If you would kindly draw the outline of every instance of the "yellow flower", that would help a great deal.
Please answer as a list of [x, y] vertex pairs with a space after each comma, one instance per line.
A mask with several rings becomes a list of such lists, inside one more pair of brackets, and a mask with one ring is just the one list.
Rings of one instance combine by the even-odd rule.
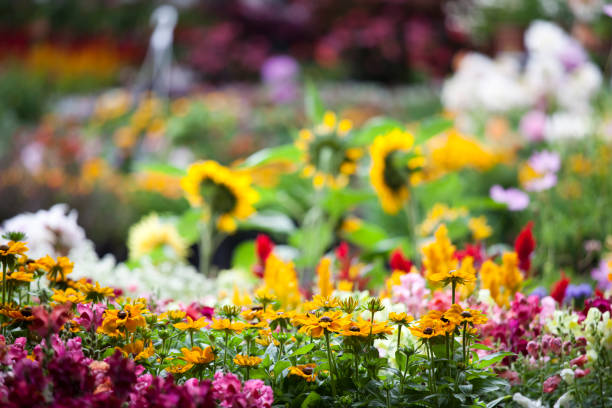
[[174, 327], [182, 331], [188, 330], [192, 331], [196, 331], [201, 329], [207, 326], [208, 324], [205, 317], [199, 319], [194, 321], [191, 317], [187, 316], [187, 322], [181, 322], [174, 324]]
[[428, 275], [429, 282], [440, 283], [445, 286], [453, 283], [456, 285], [465, 285], [476, 281], [473, 265], [473, 257], [467, 257], [462, 260], [461, 267], [457, 270], [453, 270], [446, 272], [438, 272]]
[[143, 359], [148, 359], [154, 355], [155, 351], [153, 344], [150, 340], [148, 343], [148, 345], [145, 349], [143, 340], [135, 340], [137, 341], [128, 344], [121, 348], [120, 349], [124, 354], [127, 357], [131, 355], [135, 361]]
[[77, 285], [78, 290], [85, 294], [86, 298], [94, 302], [98, 302], [102, 300], [107, 297], [113, 297], [115, 296], [113, 288], [107, 287], [101, 287], [99, 283], [95, 281], [95, 285], [85, 281], [86, 282], [78, 282]]
[[264, 315], [263, 306], [257, 305], [242, 311], [241, 316], [245, 319], [249, 321], [257, 319], [262, 320]]
[[[369, 148], [372, 163], [370, 171], [370, 181], [380, 200], [383, 210], [390, 214], [395, 214], [401, 209], [403, 204], [409, 199], [410, 192], [409, 188], [411, 184], [416, 184], [423, 178], [418, 169], [425, 164], [418, 148], [413, 149], [414, 138], [410, 133], [395, 129], [386, 134], [377, 137]], [[399, 164], [398, 161], [405, 155], [409, 156]]]
[[486, 239], [492, 235], [492, 229], [487, 223], [486, 217], [482, 216], [479, 217], [471, 218], [468, 223], [468, 227], [472, 233], [474, 240], [478, 241]]
[[437, 174], [459, 170], [463, 168], [469, 167], [484, 171], [492, 167], [504, 159], [504, 154], [496, 153], [484, 146], [476, 140], [461, 134], [456, 130], [452, 130], [445, 134], [433, 138], [428, 141], [428, 148], [433, 172]]
[[279, 258], [276, 254], [272, 253], [267, 257], [265, 264], [263, 281], [264, 285], [262, 289], [274, 295], [282, 307], [289, 309], [295, 308], [301, 302], [301, 294], [299, 290], [299, 284], [296, 270], [293, 262], [285, 262]]
[[73, 272], [74, 264], [66, 257], [58, 257], [56, 261], [48, 255], [36, 261], [40, 265], [47, 271], [47, 279], [52, 282], [61, 282], [66, 280], [66, 276]]
[[347, 292], [351, 292], [353, 288], [354, 283], [352, 281], [344, 280], [340, 280], [337, 285], [337, 290], [340, 291]]
[[304, 378], [308, 382], [314, 382], [316, 378], [316, 374], [315, 370], [316, 364], [310, 363], [311, 364], [293, 366], [289, 367], [289, 375], [298, 376]]
[[332, 188], [341, 188], [347, 185], [350, 176], [356, 172], [357, 162], [362, 155], [361, 149], [350, 146], [350, 140], [347, 136], [350, 132], [352, 125], [350, 121], [345, 119], [338, 121], [334, 112], [325, 112], [323, 122], [311, 130], [303, 129], [299, 132], [295, 145], [302, 151], [302, 158], [304, 165], [301, 176], [312, 177], [315, 188], [321, 188], [327, 185]]
[[319, 295], [315, 295], [312, 301], [303, 303], [303, 310], [315, 310], [320, 309], [329, 310], [338, 307], [340, 304], [339, 299], [335, 297], [326, 297]]
[[375, 322], [372, 324], [368, 321], [359, 318], [358, 321], [349, 321], [345, 324], [340, 332], [340, 334], [346, 337], [361, 337], [363, 338], [371, 336], [369, 335], [376, 336], [383, 334], [392, 334], [393, 330], [386, 322]]
[[406, 326], [411, 322], [414, 321], [414, 317], [405, 313], [399, 313], [390, 312], [389, 315], [389, 320], [395, 324], [399, 325]]
[[422, 317], [419, 323], [422, 327], [423, 326], [433, 327], [435, 331], [438, 335], [450, 333], [454, 332], [457, 323], [446, 316], [443, 312], [436, 310], [430, 310], [426, 315]]
[[192, 164], [188, 169], [187, 175], [181, 180], [181, 185], [191, 205], [195, 207], [206, 207], [207, 216], [212, 216], [216, 221], [218, 228], [227, 232], [233, 232], [236, 228], [235, 219], [245, 219], [255, 212], [253, 205], [258, 199], [258, 194], [251, 186], [251, 178], [247, 173], [235, 171], [210, 160]]
[[186, 312], [179, 310], [169, 310], [159, 315], [159, 319], [162, 320], [169, 319], [167, 320], [177, 321], [181, 320], [186, 316]]
[[72, 288], [68, 288], [65, 290], [57, 290], [53, 289], [54, 293], [51, 298], [54, 301], [61, 304], [69, 302], [76, 304], [85, 302], [86, 298], [85, 294], [82, 293]]
[[126, 304], [122, 310], [114, 309], [107, 309], [104, 313], [104, 319], [101, 326], [97, 329], [103, 333], [111, 336], [115, 336], [123, 333], [119, 330], [125, 329], [129, 332], [135, 332], [138, 327], [146, 327], [146, 321], [144, 315], [142, 314], [148, 312], [143, 304], [139, 303], [133, 304]]
[[196, 346], [190, 349], [185, 348], [181, 348], [182, 357], [178, 357], [187, 362], [186, 367], [185, 366], [180, 369], [184, 372], [188, 370], [195, 365], [203, 365], [208, 364], [215, 359], [215, 355], [213, 351], [212, 347], [208, 346], [204, 349], [200, 347]]
[[[34, 278], [34, 274], [26, 272], [22, 270], [18, 270], [20, 271], [7, 272], [6, 278], [8, 282], [12, 282], [16, 284], [33, 282]], [[0, 281], [2, 281], [2, 274], [0, 274]]]
[[507, 252], [502, 255], [502, 264], [501, 268], [502, 272], [504, 286], [512, 293], [512, 297], [520, 288], [521, 284], [523, 281], [523, 276], [518, 266], [518, 256], [516, 252]]
[[263, 329], [259, 331], [258, 338], [254, 339], [256, 343], [262, 345], [263, 347], [267, 347], [272, 343], [278, 346], [280, 343], [272, 336], [272, 332], [268, 329]]
[[428, 236], [433, 232], [440, 222], [446, 221], [450, 222], [454, 221], [460, 217], [464, 217], [468, 215], [468, 210], [464, 207], [450, 207], [445, 204], [437, 203], [428, 211], [426, 218], [419, 227], [419, 231], [422, 236]]
[[184, 239], [180, 235], [177, 228], [171, 223], [162, 221], [157, 214], [152, 214], [143, 218], [136, 224], [131, 227], [128, 234], [128, 247], [130, 259], [139, 259], [146, 255], [151, 255], [154, 251], [158, 250], [165, 254], [169, 254], [171, 258], [179, 259], [183, 259], [187, 256], [188, 246]]
[[458, 265], [458, 261], [454, 256], [455, 248], [448, 237], [448, 231], [446, 226], [443, 224], [438, 227], [435, 233], [435, 241], [423, 247], [422, 251], [423, 255], [423, 264], [426, 270], [426, 277], [431, 280], [430, 277], [436, 275], [439, 277], [444, 276], [450, 271], [457, 269]]
[[228, 319], [219, 319], [213, 318], [213, 322], [210, 328], [213, 330], [216, 330], [230, 332], [241, 333], [245, 329], [246, 325], [241, 322], [232, 322]]
[[437, 332], [433, 324], [420, 323], [420, 325], [408, 327], [413, 336], [424, 339], [426, 339], [437, 336], [444, 333]]
[[255, 356], [249, 356], [237, 354], [233, 360], [235, 364], [240, 366], [247, 367], [252, 367], [256, 366], [262, 362], [262, 358]]
[[26, 246], [27, 242], [14, 241], [10, 241], [4, 245], [0, 245], [0, 257], [12, 255], [23, 255], [28, 249]]
[[299, 331], [310, 335], [316, 338], [320, 337], [326, 332], [340, 332], [343, 328], [350, 320], [350, 316], [343, 316], [342, 311], [331, 311], [323, 313], [321, 316], [307, 315], [305, 319], [303, 319], [303, 324]]
[[487, 322], [487, 317], [480, 310], [470, 309], [463, 309], [459, 304], [454, 304], [442, 315], [457, 325], [460, 325], [467, 322], [471, 325], [483, 324]]
[[331, 281], [331, 260], [328, 256], [324, 258], [323, 257], [317, 267], [318, 285], [319, 291], [321, 296], [325, 297], [329, 297], [333, 291], [333, 285]]

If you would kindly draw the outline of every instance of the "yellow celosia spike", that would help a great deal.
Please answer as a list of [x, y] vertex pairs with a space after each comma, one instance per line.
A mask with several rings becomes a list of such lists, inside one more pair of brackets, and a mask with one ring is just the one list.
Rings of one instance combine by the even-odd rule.
[[324, 297], [328, 297], [332, 295], [333, 289], [333, 285], [331, 279], [331, 259], [327, 257], [321, 260], [317, 268], [318, 283], [319, 293]]

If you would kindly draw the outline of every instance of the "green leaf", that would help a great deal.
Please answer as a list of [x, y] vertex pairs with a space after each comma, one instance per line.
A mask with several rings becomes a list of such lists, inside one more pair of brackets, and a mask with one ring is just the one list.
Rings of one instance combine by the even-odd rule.
[[352, 141], [352, 144], [358, 146], [362, 146], [371, 144], [377, 136], [384, 134], [396, 128], [404, 129], [404, 125], [400, 122], [391, 118], [381, 117], [376, 117], [367, 121], [361, 128]]
[[512, 397], [512, 395], [507, 395], [502, 397], [501, 397], [494, 400], [488, 403], [487, 402], [486, 408], [492, 408], [496, 406], [500, 403], [504, 401], [510, 400]]
[[280, 159], [289, 160], [296, 163], [300, 158], [302, 153], [300, 151], [294, 144], [290, 144], [274, 147], [266, 148], [258, 151], [247, 158], [241, 163], [240, 167], [251, 167], [268, 163]]
[[198, 241], [200, 235], [199, 226], [199, 222], [201, 218], [201, 212], [196, 209], [189, 209], [180, 217], [177, 224], [177, 228], [180, 235], [186, 240], [188, 244], [192, 244]]
[[291, 357], [303, 355], [308, 353], [313, 349], [315, 345], [314, 343], [311, 343], [301, 347], [292, 353], [290, 356]]
[[282, 233], [289, 234], [295, 230], [295, 226], [292, 220], [286, 215], [280, 212], [270, 211], [265, 211], [256, 213], [244, 221], [240, 222], [240, 229], [254, 229], [266, 231], [274, 233]]
[[359, 204], [370, 199], [375, 198], [375, 193], [368, 191], [358, 190], [347, 188], [339, 189], [331, 190], [327, 195], [323, 203], [325, 209], [329, 212], [331, 216], [340, 216]]
[[365, 249], [372, 250], [377, 247], [378, 244], [388, 238], [386, 231], [381, 227], [377, 225], [362, 221], [358, 229], [354, 231], [344, 233], [343, 235], [345, 239], [356, 245]]
[[317, 406], [321, 403], [321, 398], [317, 392], [313, 391], [304, 399], [304, 400], [301, 405], [301, 408], [313, 408]]
[[481, 350], [489, 351], [493, 350], [491, 348], [483, 344], [479, 343], [474, 343], [476, 344], [471, 345], [470, 348]]
[[249, 270], [256, 263], [255, 245], [254, 241], [247, 241], [238, 245], [235, 249], [233, 253], [232, 260], [232, 268], [237, 269]]
[[136, 172], [143, 171], [148, 171], [157, 172], [174, 176], [182, 176], [186, 175], [186, 171], [166, 163], [158, 163], [153, 162], [149, 163], [141, 163], [136, 166]]
[[503, 360], [505, 357], [514, 355], [514, 353], [508, 352], [499, 352], [495, 353], [481, 357], [479, 361], [475, 365], [475, 367], [482, 369], [486, 368]]
[[307, 79], [305, 89], [305, 98], [304, 102], [305, 106], [306, 114], [308, 118], [312, 124], [318, 124], [322, 122], [325, 110], [321, 99], [317, 89], [313, 82]]
[[451, 128], [454, 124], [453, 120], [441, 117], [434, 117], [425, 120], [421, 123], [415, 137], [415, 144], [419, 145], [425, 142], [432, 137], [437, 135]]
[[283, 370], [284, 370], [291, 366], [291, 361], [281, 360], [276, 363], [274, 367], [274, 371], [275, 377], [279, 377]]

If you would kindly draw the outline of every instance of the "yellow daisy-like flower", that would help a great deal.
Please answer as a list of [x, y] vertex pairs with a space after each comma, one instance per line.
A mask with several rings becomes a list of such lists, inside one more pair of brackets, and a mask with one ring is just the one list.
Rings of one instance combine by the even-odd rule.
[[258, 194], [251, 186], [251, 177], [245, 172], [235, 171], [216, 162], [210, 160], [192, 164], [188, 169], [187, 174], [181, 181], [181, 185], [191, 205], [195, 207], [206, 207], [206, 215], [215, 218], [218, 229], [228, 232], [233, 232], [236, 228], [235, 219], [245, 219], [255, 212], [253, 205], [258, 199]]
[[429, 275], [428, 278], [432, 283], [439, 283], [445, 286], [449, 284], [463, 285], [475, 282], [475, 271], [472, 266], [473, 262], [471, 257], [466, 257], [462, 263], [461, 268], [445, 272], [439, 272]]
[[233, 360], [235, 364], [240, 366], [247, 367], [253, 367], [259, 365], [262, 361], [263, 360], [259, 357], [255, 356], [249, 356], [237, 354]]
[[[7, 273], [6, 277], [7, 281], [16, 284], [23, 284], [31, 282], [34, 280], [34, 274], [26, 272], [22, 270], [12, 271], [14, 272]], [[2, 274], [0, 274], [0, 281], [2, 281]]]
[[186, 317], [186, 312], [185, 312], [181, 310], [169, 310], [159, 315], [159, 319], [162, 320], [169, 320], [177, 322], [181, 320]]
[[398, 313], [390, 312], [389, 315], [389, 320], [393, 323], [397, 325], [407, 326], [410, 322], [414, 321], [414, 317], [405, 313]]
[[47, 279], [52, 282], [61, 282], [66, 281], [66, 276], [73, 272], [74, 264], [66, 257], [58, 257], [56, 261], [48, 255], [36, 261], [36, 263], [42, 266], [47, 272]]
[[304, 379], [308, 382], [314, 382], [316, 378], [316, 373], [315, 369], [316, 365], [313, 363], [308, 364], [293, 366], [289, 367], [289, 375], [298, 376]]
[[303, 305], [303, 310], [316, 310], [320, 309], [329, 310], [336, 308], [340, 306], [340, 302], [338, 298], [334, 297], [326, 297], [319, 295], [314, 295], [313, 300], [309, 302], [305, 302]]
[[427, 339], [443, 334], [436, 330], [433, 324], [422, 323], [418, 324], [420, 325], [408, 327], [413, 336], [423, 339]]
[[114, 309], [107, 309], [104, 313], [104, 319], [101, 326], [97, 330], [111, 336], [115, 336], [121, 334], [121, 330], [125, 329], [129, 332], [135, 332], [138, 327], [146, 327], [146, 321], [143, 313], [148, 312], [143, 304], [138, 303], [134, 304], [126, 304], [122, 310]]
[[303, 324], [299, 331], [310, 335], [316, 338], [321, 337], [326, 332], [340, 332], [346, 324], [350, 322], [350, 316], [343, 316], [342, 311], [329, 311], [319, 316], [311, 315], [307, 315], [305, 319], [302, 320]]
[[422, 248], [423, 258], [423, 264], [426, 270], [426, 276], [429, 280], [431, 276], [436, 275], [441, 276], [447, 273], [458, 268], [458, 260], [454, 257], [455, 247], [451, 242], [448, 236], [448, 230], [445, 224], [441, 224], [435, 232], [435, 240]]
[[187, 322], [181, 322], [174, 324], [174, 327], [182, 331], [188, 330], [193, 331], [197, 331], [207, 326], [208, 324], [205, 317], [203, 317], [194, 321], [191, 317], [187, 316]]
[[29, 250], [26, 246], [27, 242], [15, 241], [9, 241], [9, 242], [0, 246], [0, 257], [3, 257], [11, 255], [22, 255]]
[[228, 319], [219, 319], [213, 318], [213, 322], [210, 327], [212, 330], [227, 331], [227, 332], [240, 333], [246, 328], [246, 324], [241, 322], [232, 322]]
[[372, 163], [370, 171], [370, 180], [373, 187], [378, 196], [384, 211], [390, 214], [396, 214], [409, 198], [410, 194], [409, 186], [416, 184], [422, 179], [422, 173], [418, 171], [425, 163], [424, 158], [418, 148], [413, 148], [414, 138], [411, 134], [400, 129], [394, 129], [386, 134], [377, 137], [369, 148]]
[[433, 327], [437, 334], [447, 334], [453, 333], [457, 324], [455, 321], [447, 317], [443, 312], [436, 310], [431, 310], [424, 316], [423, 316], [418, 324]]
[[488, 320], [487, 317], [480, 310], [470, 309], [463, 309], [459, 304], [454, 304], [444, 313], [444, 317], [445, 317], [452, 321], [457, 325], [460, 325], [464, 323], [468, 323], [471, 325], [485, 324]]
[[261, 331], [260, 329], [258, 336], [255, 340], [256, 343], [259, 344], [264, 347], [268, 347], [271, 344], [275, 344], [277, 347], [280, 343], [272, 336], [272, 334], [271, 330], [267, 329], [262, 329]]
[[82, 293], [72, 288], [68, 288], [65, 290], [55, 290], [54, 288], [54, 293], [51, 298], [54, 301], [61, 304], [69, 302], [76, 304], [85, 302], [86, 298], [85, 294]]
[[78, 282], [76, 286], [80, 292], [84, 293], [87, 299], [94, 302], [98, 302], [103, 300], [104, 298], [111, 297], [115, 296], [113, 288], [107, 287], [101, 287], [99, 283], [97, 282], [94, 284], [85, 281], [83, 282]]
[[181, 348], [182, 357], [178, 357], [183, 360], [187, 363], [186, 365], [177, 367], [174, 372], [182, 373], [188, 370], [197, 365], [205, 365], [210, 363], [215, 359], [215, 355], [213, 351], [212, 347], [208, 346], [203, 349], [200, 347], [196, 346], [190, 349], [185, 348]]
[[329, 111], [324, 114], [323, 122], [311, 130], [305, 129], [300, 131], [295, 144], [302, 152], [302, 159], [305, 164], [301, 174], [305, 177], [312, 177], [314, 187], [319, 188], [326, 186], [333, 188], [340, 188], [348, 185], [349, 177], [357, 171], [357, 162], [361, 157], [363, 153], [361, 149], [350, 145], [350, 139], [348, 135], [353, 125], [348, 119], [337, 120], [335, 113]]
[[177, 228], [172, 224], [168, 222], [164, 222], [157, 214], [152, 214], [145, 217], [130, 228], [127, 243], [130, 259], [139, 259], [144, 256], [152, 254], [156, 250], [162, 251], [166, 255], [175, 259], [183, 259], [187, 256], [188, 246], [184, 239], [180, 235]]
[[134, 361], [151, 358], [155, 354], [155, 350], [152, 342], [150, 340], [147, 347], [144, 346], [144, 342], [141, 340], [135, 340], [137, 341], [128, 344], [121, 348], [119, 348], [123, 353], [126, 357], [133, 356]]
[[472, 233], [474, 240], [479, 241], [487, 238], [492, 235], [492, 228], [487, 224], [487, 220], [485, 216], [481, 216], [479, 217], [475, 217], [470, 219], [468, 223], [468, 227]]

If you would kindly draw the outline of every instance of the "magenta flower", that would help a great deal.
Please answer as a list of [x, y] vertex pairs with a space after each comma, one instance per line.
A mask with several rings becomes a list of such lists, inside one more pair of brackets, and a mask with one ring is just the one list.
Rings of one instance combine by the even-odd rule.
[[266, 386], [262, 380], [255, 379], [253, 380], [249, 380], [245, 382], [243, 392], [245, 395], [248, 403], [250, 407], [263, 408], [270, 408], [274, 400], [273, 396], [273, 392], [270, 386]]
[[550, 393], [554, 392], [557, 388], [561, 381], [561, 377], [559, 375], [555, 375], [548, 378], [544, 381], [543, 386], [543, 392], [546, 393]]
[[530, 142], [536, 142], [544, 140], [544, 132], [545, 130], [547, 117], [546, 114], [538, 110], [534, 110], [525, 114], [521, 120], [519, 126], [521, 134]]
[[79, 317], [74, 319], [77, 323], [83, 327], [88, 331], [95, 331], [101, 324], [103, 320], [103, 314], [107, 307], [103, 304], [97, 304], [90, 303], [86, 304], [77, 304], [77, 312], [79, 313]]

